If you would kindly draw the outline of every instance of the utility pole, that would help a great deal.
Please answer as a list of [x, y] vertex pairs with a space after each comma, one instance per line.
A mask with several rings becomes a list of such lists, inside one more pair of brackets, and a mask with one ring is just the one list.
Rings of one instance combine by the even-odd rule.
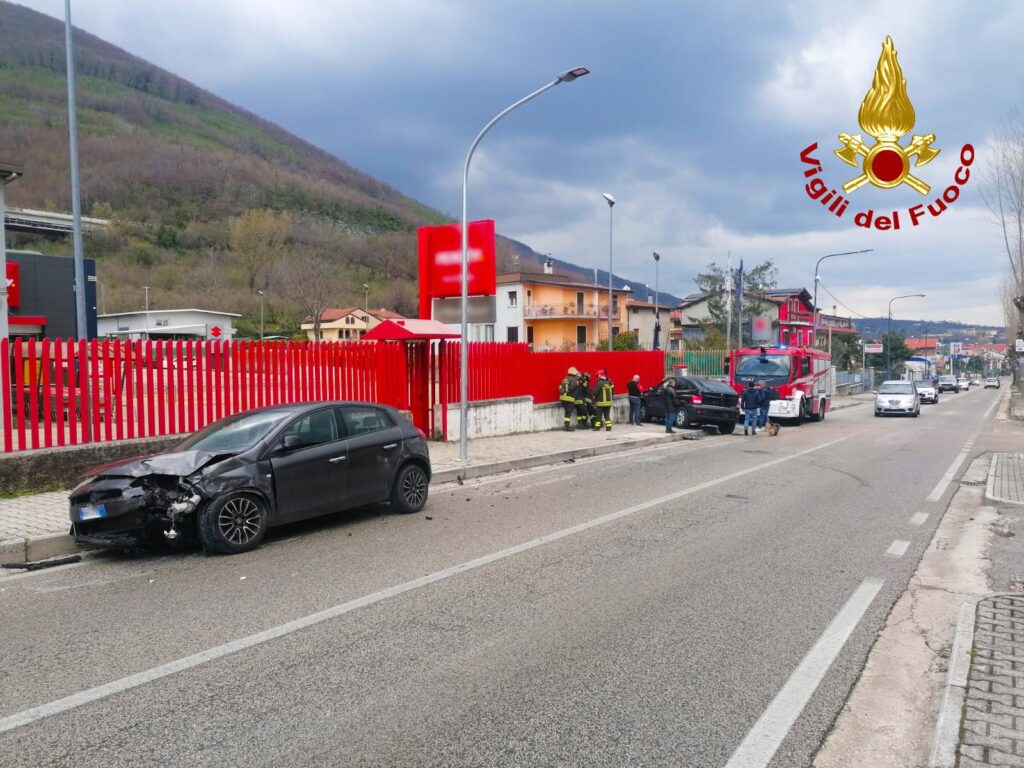
[[68, 116], [72, 210], [72, 222], [74, 265], [74, 277], [77, 339], [86, 339], [88, 334], [85, 294], [86, 285], [81, 224], [81, 208], [77, 129], [75, 72], [70, 0], [65, 0], [65, 30]]
[[[829, 323], [828, 344], [828, 351], [831, 358], [832, 352], [832, 322]], [[835, 318], [837, 310], [836, 305], [832, 305], [833, 313], [832, 317]]]
[[150, 324], [149, 309], [149, 298], [150, 286], [144, 286], [143, 288], [145, 296], [144, 302], [145, 320], [145, 338], [149, 340], [149, 328]]

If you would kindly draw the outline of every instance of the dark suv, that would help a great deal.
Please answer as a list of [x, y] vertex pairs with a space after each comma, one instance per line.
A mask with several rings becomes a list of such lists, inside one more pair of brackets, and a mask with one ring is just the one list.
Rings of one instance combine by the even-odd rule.
[[956, 377], [952, 375], [943, 375], [938, 378], [938, 382], [936, 388], [937, 392], [951, 392], [958, 393], [960, 390], [960, 385]]
[[739, 419], [738, 396], [729, 385], [709, 378], [690, 376], [677, 376], [664, 379], [657, 385], [643, 393], [642, 420], [664, 420], [665, 412], [662, 397], [664, 387], [669, 378], [675, 378], [678, 407], [675, 425], [680, 428], [689, 428], [701, 426], [714, 426], [723, 434], [732, 434]]

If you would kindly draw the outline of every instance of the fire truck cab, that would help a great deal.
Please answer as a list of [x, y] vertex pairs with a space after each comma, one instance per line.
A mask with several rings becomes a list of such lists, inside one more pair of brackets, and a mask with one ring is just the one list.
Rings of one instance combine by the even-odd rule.
[[759, 381], [764, 381], [766, 387], [774, 390], [777, 396], [770, 403], [769, 418], [794, 421], [799, 424], [806, 420], [822, 421], [831, 407], [835, 378], [830, 353], [818, 349], [806, 347], [765, 346], [733, 350], [729, 357], [729, 382], [739, 395], [746, 387], [755, 385]]

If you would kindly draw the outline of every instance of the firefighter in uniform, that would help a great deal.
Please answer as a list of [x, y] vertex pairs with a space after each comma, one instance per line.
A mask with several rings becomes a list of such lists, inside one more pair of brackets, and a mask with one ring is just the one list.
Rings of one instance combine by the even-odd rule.
[[582, 428], [586, 427], [588, 416], [588, 412], [584, 396], [589, 390], [588, 375], [585, 373], [577, 373], [577, 387], [574, 393], [575, 397], [574, 403], [576, 418], [576, 426]]
[[563, 430], [572, 432], [575, 428], [576, 406], [576, 399], [579, 393], [579, 371], [574, 367], [570, 367], [566, 375], [559, 385], [559, 399], [563, 407]]
[[596, 426], [600, 429], [600, 421], [603, 420], [604, 426], [608, 432], [612, 429], [611, 409], [612, 409], [614, 390], [614, 384], [607, 375], [606, 370], [602, 369], [597, 372], [598, 379], [595, 384], [595, 403], [600, 412]]
[[590, 383], [590, 374], [585, 372], [581, 374], [582, 380], [582, 394], [585, 411], [585, 416], [581, 418], [579, 423], [584, 429], [588, 421], [592, 429], [596, 430], [600, 428], [600, 421], [598, 411], [594, 402], [594, 391]]

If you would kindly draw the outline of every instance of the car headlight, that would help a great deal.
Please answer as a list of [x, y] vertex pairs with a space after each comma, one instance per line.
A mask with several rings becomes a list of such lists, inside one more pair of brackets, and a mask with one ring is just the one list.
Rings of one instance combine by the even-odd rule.
[[72, 489], [71, 494], [73, 494], [81, 488], [97, 479], [98, 476], [88, 476], [80, 481], [76, 486]]

